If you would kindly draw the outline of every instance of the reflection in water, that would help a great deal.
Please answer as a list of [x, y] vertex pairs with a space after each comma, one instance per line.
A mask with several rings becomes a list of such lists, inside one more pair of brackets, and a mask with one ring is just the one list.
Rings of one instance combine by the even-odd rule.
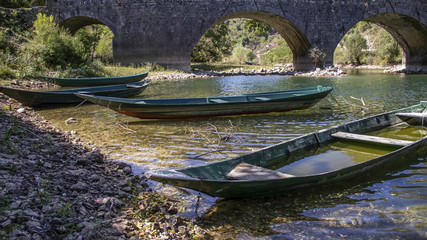
[[[137, 174], [154, 169], [195, 166], [242, 155], [303, 134], [374, 114], [415, 104], [425, 99], [427, 90], [426, 77], [422, 75], [414, 76], [375, 74], [351, 75], [344, 77], [326, 77], [322, 78], [279, 76], [258, 76], [232, 77], [154, 82], [137, 98], [171, 98], [220, 96], [299, 88], [320, 85], [335, 87], [332, 94], [310, 109], [282, 113], [194, 119], [170, 120], [143, 120], [121, 115], [108, 109], [88, 104], [80, 106], [55, 109], [40, 109], [39, 113], [65, 131], [76, 130], [83, 141], [90, 142], [114, 159], [130, 163]], [[425, 153], [418, 164], [402, 170], [401, 174], [394, 176], [384, 174], [374, 182], [369, 177], [361, 178], [365, 185], [359, 185], [360, 179], [354, 183], [356, 187], [327, 188], [314, 191], [289, 194], [281, 197], [258, 200], [222, 200], [203, 195], [202, 205], [199, 209], [199, 215], [203, 214], [202, 221], [231, 239], [270, 235], [281, 238], [322, 238], [329, 235], [336, 239], [349, 235], [365, 237], [384, 238], [391, 235], [395, 238], [415, 238], [425, 236], [426, 182]], [[170, 187], [164, 187], [152, 182], [152, 186], [178, 198], [183, 198], [187, 210], [182, 213], [192, 218], [196, 201], [195, 191], [180, 191]], [[67, 125], [64, 121], [71, 117], [77, 119], [77, 123]], [[363, 108], [362, 103], [352, 98], [363, 98], [369, 109]]]
[[[357, 201], [352, 204], [342, 204], [332, 207], [315, 208], [304, 210], [301, 215], [309, 218], [318, 219], [314, 221], [296, 221], [272, 225], [271, 228], [275, 232], [289, 236], [308, 238], [314, 236], [321, 238], [329, 237], [334, 238], [359, 239], [426, 239], [427, 235], [426, 230], [426, 223], [427, 199], [425, 195], [425, 190], [427, 186], [426, 175], [427, 175], [425, 162], [411, 167], [412, 172], [409, 176], [404, 174], [400, 174], [384, 183], [378, 183], [366, 188], [369, 191], [362, 191], [346, 197]], [[424, 192], [419, 190], [424, 188]]]

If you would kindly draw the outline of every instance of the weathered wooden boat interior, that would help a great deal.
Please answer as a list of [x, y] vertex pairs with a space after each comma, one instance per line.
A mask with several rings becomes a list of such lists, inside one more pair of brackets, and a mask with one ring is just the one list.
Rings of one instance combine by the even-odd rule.
[[[280, 173], [293, 175], [299, 177], [325, 173], [349, 167], [376, 158], [386, 155], [398, 149], [411, 144], [420, 139], [427, 136], [427, 128], [423, 126], [407, 124], [394, 114], [383, 114], [369, 120], [357, 121], [350, 124], [346, 124], [344, 129], [340, 126], [300, 137], [298, 140], [280, 144], [267, 149], [256, 152], [248, 156], [239, 157], [228, 163], [209, 164], [209, 169], [191, 169], [193, 168], [179, 170], [177, 171], [196, 177], [201, 177], [207, 179], [227, 180], [238, 179], [250, 179], [252, 178], [244, 174], [237, 164], [241, 161], [264, 168], [264, 170], [251, 167], [245, 170], [252, 173], [254, 179], [259, 180], [261, 175], [265, 175], [266, 170], [274, 170]], [[279, 174], [269, 173], [277, 178], [285, 178]], [[233, 171], [235, 174], [231, 177], [226, 175]], [[235, 177], [239, 174], [243, 176]], [[271, 179], [270, 177], [264, 179]]]

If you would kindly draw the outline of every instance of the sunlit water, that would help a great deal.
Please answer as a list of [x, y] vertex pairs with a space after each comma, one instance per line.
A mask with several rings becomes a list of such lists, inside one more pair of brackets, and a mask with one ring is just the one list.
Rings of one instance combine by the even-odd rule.
[[[111, 110], [90, 104], [52, 109], [38, 109], [44, 117], [65, 131], [76, 130], [83, 141], [92, 143], [113, 159], [130, 163], [137, 174], [157, 169], [195, 166], [242, 155], [303, 134], [374, 114], [416, 104], [421, 100], [427, 100], [427, 75], [408, 76], [363, 72], [339, 77], [243, 76], [154, 82], [137, 98], [168, 98], [222, 96], [308, 87], [316, 85], [333, 86], [332, 94], [310, 109], [292, 112], [180, 120], [143, 120], [121, 115]], [[247, 239], [257, 238], [266, 239], [303, 239], [320, 238], [339, 239], [343, 238], [358, 239], [427, 239], [427, 173], [426, 168], [427, 152], [411, 158], [404, 168], [369, 179], [364, 178], [352, 184], [282, 196], [264, 199], [223, 200], [204, 195], [197, 213], [207, 225], [223, 233], [224, 237]], [[184, 199], [183, 215], [193, 217], [197, 197], [195, 191], [181, 191], [152, 182], [152, 187], [174, 197]], [[78, 123], [66, 124], [68, 118], [76, 118]]]

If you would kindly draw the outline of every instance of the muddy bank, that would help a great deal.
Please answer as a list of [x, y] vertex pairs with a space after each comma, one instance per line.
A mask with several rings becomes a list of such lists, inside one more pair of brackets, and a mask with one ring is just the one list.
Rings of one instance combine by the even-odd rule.
[[[154, 193], [147, 186], [146, 179], [132, 175], [132, 169], [128, 164], [112, 161], [96, 149], [80, 141], [76, 132], [62, 132], [31, 109], [24, 106], [0, 93], [0, 230], [0, 239], [157, 239], [164, 238], [183, 239], [195, 237], [205, 239], [210, 237], [189, 219], [182, 218], [177, 215], [179, 202]], [[13, 86], [24, 84], [22, 82]]]

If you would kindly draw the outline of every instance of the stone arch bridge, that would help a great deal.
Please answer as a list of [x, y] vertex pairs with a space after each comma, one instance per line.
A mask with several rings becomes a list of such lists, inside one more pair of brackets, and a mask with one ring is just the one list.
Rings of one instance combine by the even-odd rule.
[[378, 24], [391, 33], [405, 52], [404, 63], [407, 68], [427, 68], [427, 0], [422, 0], [47, 0], [47, 12], [52, 14], [60, 25], [69, 29], [72, 33], [87, 25], [94, 24], [105, 24], [114, 32], [113, 47], [114, 60], [123, 64], [150, 62], [177, 69], [190, 70], [190, 54], [195, 45], [209, 28], [215, 24], [231, 18], [247, 18], [260, 20], [272, 26], [287, 42], [293, 53], [294, 66], [296, 70], [308, 70], [314, 67], [308, 55], [308, 50], [313, 47], [318, 47], [326, 53], [325, 64], [332, 64], [334, 51], [343, 36], [358, 22], [364, 20]]

